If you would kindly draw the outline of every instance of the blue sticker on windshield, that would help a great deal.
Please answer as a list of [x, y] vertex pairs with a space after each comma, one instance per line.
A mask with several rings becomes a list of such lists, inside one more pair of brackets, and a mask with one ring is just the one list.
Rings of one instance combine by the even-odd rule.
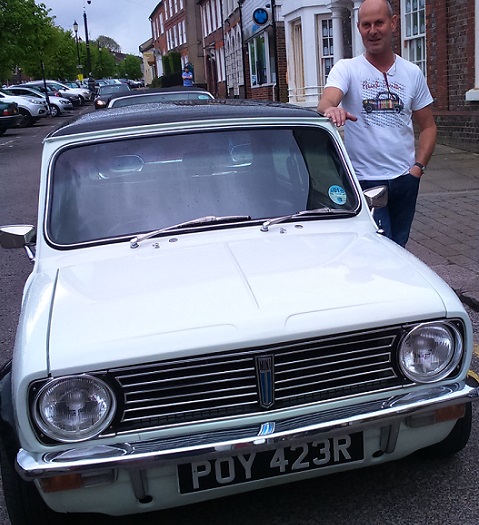
[[328, 191], [329, 197], [334, 203], [339, 205], [343, 205], [346, 203], [347, 197], [345, 190], [341, 187], [336, 185], [334, 185], [330, 187]]

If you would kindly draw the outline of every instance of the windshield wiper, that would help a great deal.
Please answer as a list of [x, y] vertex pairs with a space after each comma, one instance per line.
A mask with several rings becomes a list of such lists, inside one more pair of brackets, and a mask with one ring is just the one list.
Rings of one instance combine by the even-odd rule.
[[251, 217], [246, 215], [235, 215], [231, 216], [206, 216], [194, 219], [153, 231], [139, 236], [133, 237], [130, 241], [130, 248], [137, 248], [141, 242], [172, 230], [180, 229], [185, 227], [201, 225], [211, 223], [224, 223], [242, 221], [251, 219]]
[[354, 211], [345, 210], [334, 208], [325, 207], [312, 210], [305, 210], [292, 214], [280, 217], [269, 219], [262, 223], [260, 231], [265, 232], [269, 231], [269, 226], [283, 222], [297, 217], [306, 216], [311, 216], [328, 214], [347, 215], [354, 215]]

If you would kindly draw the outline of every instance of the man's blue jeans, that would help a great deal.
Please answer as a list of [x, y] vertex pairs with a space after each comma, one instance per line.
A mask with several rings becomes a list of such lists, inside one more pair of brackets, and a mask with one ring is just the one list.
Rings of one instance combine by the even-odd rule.
[[394, 179], [388, 180], [365, 180], [359, 181], [363, 190], [377, 186], [384, 185], [388, 186], [388, 203], [386, 207], [374, 209], [373, 216], [378, 226], [384, 230], [386, 236], [404, 248], [409, 237], [411, 227], [415, 212], [420, 179], [408, 173]]

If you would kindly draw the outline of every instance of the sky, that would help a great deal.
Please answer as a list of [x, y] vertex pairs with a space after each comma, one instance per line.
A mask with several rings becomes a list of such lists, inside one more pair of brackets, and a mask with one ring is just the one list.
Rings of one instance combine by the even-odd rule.
[[85, 41], [84, 8], [87, 16], [88, 36], [90, 40], [95, 40], [101, 35], [109, 37], [116, 41], [123, 53], [139, 55], [139, 46], [151, 37], [150, 15], [158, 3], [158, 0], [92, 0], [89, 5], [86, 0], [34, 0], [38, 4], [44, 4], [50, 11], [49, 16], [55, 16], [54, 23], [64, 29], [71, 29], [75, 19], [79, 26], [78, 37]]

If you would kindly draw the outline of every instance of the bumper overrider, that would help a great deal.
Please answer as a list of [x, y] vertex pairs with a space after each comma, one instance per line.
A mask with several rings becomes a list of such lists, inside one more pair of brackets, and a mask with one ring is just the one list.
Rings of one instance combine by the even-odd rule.
[[121, 468], [137, 472], [142, 469], [158, 468], [168, 464], [176, 464], [232, 454], [239, 449], [244, 453], [264, 450], [270, 448], [313, 440], [326, 436], [330, 437], [365, 430], [372, 427], [381, 428], [380, 450], [376, 453], [390, 454], [395, 450], [400, 423], [412, 427], [424, 426], [442, 420], [441, 413], [445, 413], [448, 420], [461, 418], [460, 410], [454, 411], [453, 407], [457, 408], [479, 398], [479, 388], [474, 380], [443, 385], [437, 385], [414, 392], [357, 404], [352, 406], [268, 422], [261, 425], [254, 425], [167, 438], [102, 445], [97, 441], [90, 447], [84, 446], [61, 451], [36, 454], [20, 449], [17, 456], [17, 470], [24, 479], [31, 480], [75, 473], [79, 474]]

